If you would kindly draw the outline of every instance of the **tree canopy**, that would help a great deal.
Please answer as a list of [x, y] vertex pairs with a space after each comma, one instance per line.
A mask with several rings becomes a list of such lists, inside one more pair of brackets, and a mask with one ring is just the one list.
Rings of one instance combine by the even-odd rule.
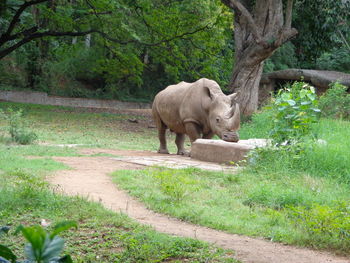
[[[42, 90], [57, 95], [80, 96], [127, 99], [133, 98], [150, 100], [157, 91], [180, 80], [193, 81], [201, 77], [213, 78], [224, 88], [228, 87], [232, 77], [233, 67], [239, 65], [240, 56], [237, 47], [247, 45], [232, 37], [240, 30], [234, 22], [248, 12], [260, 29], [259, 19], [256, 12], [258, 4], [262, 9], [265, 1], [231, 0], [223, 1], [215, 0], [39, 0], [2, 0], [0, 4], [0, 69], [3, 73], [0, 77], [0, 89], [16, 88]], [[281, 2], [284, 10], [281, 14], [285, 21], [300, 32], [293, 40], [276, 51], [272, 49], [259, 63], [268, 58], [264, 71], [283, 69], [289, 67], [322, 67], [345, 68], [349, 38], [349, 0], [330, 1], [307, 1], [295, 0], [293, 14], [288, 7], [293, 1], [274, 0], [270, 3]], [[246, 40], [253, 37], [265, 36], [260, 30], [246, 33]], [[261, 44], [267, 46], [280, 40], [271, 38], [264, 40]], [[274, 4], [269, 7], [273, 10]], [[286, 38], [281, 44], [290, 38]]]

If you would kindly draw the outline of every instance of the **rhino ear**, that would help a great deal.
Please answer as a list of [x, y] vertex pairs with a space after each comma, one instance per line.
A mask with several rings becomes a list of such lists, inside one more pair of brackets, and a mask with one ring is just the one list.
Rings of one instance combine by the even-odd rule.
[[205, 87], [206, 92], [208, 97], [213, 101], [214, 101], [217, 95], [212, 91], [210, 87]]
[[212, 92], [211, 92], [210, 88], [206, 87], [204, 89], [204, 95], [202, 99], [202, 106], [207, 112], [209, 109], [216, 97], [216, 94]]

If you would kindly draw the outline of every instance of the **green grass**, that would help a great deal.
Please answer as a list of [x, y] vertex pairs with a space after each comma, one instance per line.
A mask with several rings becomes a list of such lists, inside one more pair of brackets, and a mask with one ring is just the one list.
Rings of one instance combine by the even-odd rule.
[[[69, 143], [94, 145], [106, 147], [144, 149], [156, 143], [149, 135], [155, 132], [146, 130], [140, 134], [135, 133], [131, 136], [122, 128], [124, 120], [130, 117], [126, 115], [115, 115], [103, 113], [83, 113], [77, 110], [67, 108], [8, 103], [0, 103], [0, 108], [24, 108], [25, 116], [28, 121], [32, 123], [31, 128], [39, 134], [40, 144], [22, 146], [10, 142], [6, 133], [6, 124], [5, 120], [0, 120], [0, 182], [0, 226], [6, 225], [11, 227], [10, 235], [1, 236], [0, 243], [9, 247], [23, 258], [24, 241], [22, 237], [11, 235], [19, 224], [30, 225], [39, 224], [43, 218], [53, 224], [65, 220], [75, 220], [78, 224], [78, 229], [66, 232], [63, 236], [66, 240], [65, 252], [72, 255], [74, 262], [144, 262], [235, 262], [232, 251], [227, 251], [197, 240], [173, 237], [155, 232], [147, 227], [141, 226], [122, 214], [112, 212], [105, 209], [98, 203], [93, 203], [78, 197], [68, 197], [52, 191], [44, 179], [48, 174], [61, 169], [68, 169], [64, 165], [53, 160], [52, 156], [79, 156], [78, 148], [59, 147], [53, 145]], [[53, 146], [44, 145], [40, 143], [52, 144]], [[37, 155], [41, 158], [31, 158]]]
[[[302, 148], [265, 149], [259, 150], [252, 154], [247, 166], [236, 174], [229, 174], [191, 169], [179, 170], [172, 170], [160, 168], [150, 169], [143, 171], [120, 171], [113, 173], [113, 179], [118, 185], [143, 201], [150, 208], [191, 222], [234, 233], [263, 237], [276, 241], [321, 249], [331, 249], [349, 256], [350, 236], [350, 164], [349, 160], [350, 152], [350, 143], [349, 139], [350, 122], [323, 119], [313, 127], [319, 139], [326, 140], [327, 144], [315, 144], [308, 141]], [[268, 133], [268, 118], [267, 114], [253, 116], [253, 121], [243, 125], [241, 132], [242, 138], [252, 138], [266, 137]]]
[[[303, 148], [278, 150], [272, 149], [260, 150], [252, 154], [247, 166], [237, 174], [229, 174], [192, 169], [176, 170], [158, 168], [141, 171], [122, 171], [114, 173], [113, 178], [119, 185], [144, 202], [148, 207], [189, 221], [234, 233], [263, 237], [276, 241], [322, 249], [332, 249], [349, 256], [350, 210], [350, 171], [350, 143], [349, 139], [350, 122], [322, 119], [320, 123], [313, 127], [319, 139], [327, 140], [327, 144], [306, 144]], [[49, 157], [56, 156], [79, 156], [76, 148], [48, 146], [40, 144], [84, 144], [88, 147], [98, 147], [124, 149], [134, 149], [154, 151], [158, 148], [156, 130], [128, 123], [129, 114], [90, 113], [70, 108], [8, 103], [1, 103], [0, 108], [23, 108], [27, 119], [32, 122], [32, 129], [39, 134], [39, 144], [26, 146], [8, 144], [4, 130], [0, 131], [3, 136], [0, 142], [0, 177], [19, 171], [40, 176], [48, 172], [64, 168], [61, 164], [56, 163]], [[53, 220], [70, 219], [77, 214], [78, 221], [83, 225], [93, 226], [97, 224], [99, 229], [108, 228], [110, 218], [106, 211], [82, 200], [44, 193], [42, 197], [50, 200], [41, 202], [46, 208], [31, 208], [29, 212], [17, 217], [8, 213], [0, 218], [9, 218], [15, 222], [32, 222], [40, 218], [47, 218], [51, 210], [55, 213], [48, 219]], [[240, 133], [242, 139], [267, 137], [270, 129], [271, 118], [267, 112], [253, 116], [250, 122], [243, 123]], [[7, 198], [0, 194], [0, 198], [11, 204], [11, 199], [26, 204], [26, 199]], [[173, 135], [169, 135], [170, 150], [174, 153]], [[28, 160], [25, 156], [39, 155], [44, 159]], [[84, 249], [72, 247], [78, 253], [83, 253]], [[89, 244], [94, 241], [90, 238], [82, 238]], [[67, 200], [56, 203], [50, 199]], [[90, 228], [86, 232], [97, 233]], [[0, 119], [0, 125], [6, 123]], [[20, 187], [19, 183], [11, 187]], [[79, 220], [79, 215], [85, 218]], [[17, 188], [16, 192], [22, 192]], [[108, 246], [107, 251], [112, 248]]]
[[[88, 110], [65, 107], [61, 107], [16, 103], [0, 102], [0, 108], [6, 110], [7, 108], [18, 109], [23, 109], [25, 119], [32, 123], [31, 129], [36, 132], [39, 138], [39, 142], [44, 142], [52, 144], [81, 144], [86, 147], [97, 147], [142, 150], [158, 150], [158, 144], [156, 140], [156, 129], [145, 129], [138, 124], [132, 124], [126, 120], [137, 118], [142, 120], [145, 117], [126, 115], [128, 114], [97, 113], [88, 112]], [[0, 125], [5, 124], [5, 120], [0, 120]]]
[[[17, 170], [16, 172], [4, 173], [0, 175], [2, 182], [0, 189], [0, 225], [6, 225], [12, 228], [11, 234], [19, 224], [29, 225], [39, 224], [42, 219], [52, 222], [58, 222], [64, 220], [74, 220], [78, 222], [78, 229], [67, 232], [63, 237], [67, 240], [65, 253], [71, 254], [75, 262], [160, 262], [166, 260], [171, 260], [181, 262], [185, 259], [191, 262], [236, 262], [232, 259], [232, 252], [223, 250], [196, 240], [172, 237], [158, 233], [147, 227], [140, 226], [122, 214], [117, 214], [106, 210], [100, 204], [88, 202], [81, 198], [74, 198], [52, 193], [40, 176]], [[8, 246], [18, 254], [23, 256], [24, 240], [17, 236], [9, 235], [1, 237], [1, 243]]]

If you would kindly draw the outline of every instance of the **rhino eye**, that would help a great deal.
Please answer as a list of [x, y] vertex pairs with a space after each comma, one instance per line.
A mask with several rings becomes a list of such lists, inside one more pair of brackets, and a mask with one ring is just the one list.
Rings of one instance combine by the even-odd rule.
[[219, 123], [220, 122], [220, 118], [218, 117], [216, 117], [216, 122]]

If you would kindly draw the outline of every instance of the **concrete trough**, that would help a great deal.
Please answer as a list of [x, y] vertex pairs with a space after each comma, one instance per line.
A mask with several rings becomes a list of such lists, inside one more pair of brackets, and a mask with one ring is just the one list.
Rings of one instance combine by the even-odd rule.
[[238, 143], [228, 142], [221, 140], [198, 139], [192, 144], [191, 151], [191, 158], [203, 161], [213, 162], [220, 163], [224, 163], [237, 162], [245, 159], [249, 151], [257, 147], [263, 147], [267, 145], [268, 141], [264, 139], [258, 139], [240, 140]]

